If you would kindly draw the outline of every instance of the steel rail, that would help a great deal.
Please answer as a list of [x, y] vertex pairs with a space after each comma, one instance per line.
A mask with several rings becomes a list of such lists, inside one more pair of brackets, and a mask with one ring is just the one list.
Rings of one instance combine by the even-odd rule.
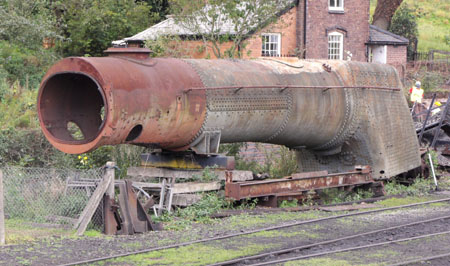
[[423, 262], [432, 260], [441, 258], [450, 257], [450, 253], [446, 253], [438, 255], [423, 258], [412, 260], [407, 261], [394, 264], [389, 265], [391, 266], [395, 266], [410, 265], [408, 264]]
[[295, 251], [312, 248], [313, 247], [335, 243], [341, 241], [355, 238], [369, 235], [384, 232], [406, 227], [417, 225], [425, 223], [428, 223], [440, 220], [450, 219], [450, 215], [444, 216], [426, 220], [394, 226], [382, 229], [375, 230], [367, 232], [356, 234], [349, 236], [339, 238], [305, 245], [274, 251], [260, 254], [251, 256], [243, 257], [239, 258], [218, 263], [212, 264], [209, 266], [214, 266], [229, 265], [241, 262], [248, 260], [260, 259], [268, 256], [279, 255]]
[[412, 237], [396, 240], [373, 244], [366, 245], [357, 247], [347, 248], [338, 250], [323, 252], [307, 255], [288, 258], [284, 259], [274, 260], [266, 262], [254, 264], [249, 264], [252, 266], [275, 265], [274, 264], [297, 260], [305, 259], [315, 257], [328, 255], [332, 254], [345, 252], [363, 249], [375, 247], [392, 244], [397, 243], [406, 242], [430, 237], [443, 235], [450, 234], [450, 231], [445, 231], [443, 232], [435, 233]]
[[386, 211], [412, 207], [436, 203], [450, 201], [450, 198], [446, 198], [442, 199], [436, 200], [391, 207], [378, 209], [354, 213], [350, 213], [309, 220], [297, 222], [289, 224], [269, 227], [258, 229], [216, 237], [208, 238], [186, 242], [178, 244], [168, 245], [167, 246], [151, 248], [137, 251], [102, 257], [63, 264], [60, 264], [60, 266], [68, 266], [84, 264], [96, 262], [111, 259], [133, 255], [168, 249], [175, 248], [201, 243], [241, 236], [260, 232], [264, 231], [268, 231], [291, 227], [301, 225], [342, 218], [346, 217], [363, 215], [368, 214]]

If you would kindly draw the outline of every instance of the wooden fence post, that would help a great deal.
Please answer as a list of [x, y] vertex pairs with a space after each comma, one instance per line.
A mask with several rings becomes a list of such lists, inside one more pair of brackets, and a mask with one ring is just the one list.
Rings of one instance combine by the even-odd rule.
[[4, 245], [5, 243], [5, 232], [4, 213], [4, 202], [3, 183], [3, 173], [1, 169], [0, 170], [0, 245]]
[[[106, 170], [106, 173], [89, 200], [85, 208], [74, 226], [74, 229], [77, 229], [77, 235], [83, 235], [93, 215], [102, 199], [105, 193], [110, 193], [111, 183], [112, 183], [114, 187], [114, 168], [110, 168], [113, 170], [112, 175], [108, 173], [111, 173]], [[107, 170], [109, 168], [107, 164]]]

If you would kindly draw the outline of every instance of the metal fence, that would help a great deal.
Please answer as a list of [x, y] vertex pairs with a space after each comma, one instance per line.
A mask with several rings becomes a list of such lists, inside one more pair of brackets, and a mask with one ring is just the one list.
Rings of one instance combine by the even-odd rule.
[[[3, 167], [4, 205], [5, 215], [7, 219], [16, 219], [22, 221], [37, 223], [69, 224], [77, 219], [85, 207], [93, 192], [103, 176], [104, 170], [100, 169], [85, 170], [63, 169], [35, 168]], [[103, 224], [101, 205], [91, 221], [94, 226], [99, 226]]]

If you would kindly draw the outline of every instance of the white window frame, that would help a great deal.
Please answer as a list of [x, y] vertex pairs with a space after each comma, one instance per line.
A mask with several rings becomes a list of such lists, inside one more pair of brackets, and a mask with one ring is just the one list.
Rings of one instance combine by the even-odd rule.
[[[266, 56], [280, 56], [281, 54], [281, 34], [279, 33], [263, 33], [262, 35], [261, 33], [262, 45], [261, 55]], [[265, 44], [269, 45], [270, 47], [270, 44], [275, 44], [277, 45], [276, 50], [269, 49], [265, 49]], [[277, 41], [276, 42], [272, 42], [270, 39], [274, 36], [277, 37]], [[269, 38], [269, 42], [267, 43], [265, 43], [264, 38], [267, 37]], [[268, 55], [265, 53], [263, 52], [266, 51], [268, 50]]]
[[[344, 11], [344, 0], [328, 0], [328, 7], [330, 11]], [[332, 6], [332, 2], [334, 3]], [[339, 1], [339, 5], [338, 3]]]
[[[327, 49], [328, 59], [333, 60], [343, 60], [343, 56], [344, 46], [343, 48], [344, 40], [344, 36], [342, 33], [336, 32], [332, 32], [328, 34], [328, 44]], [[333, 50], [335, 50], [338, 49], [340, 50], [337, 53]], [[335, 37], [339, 37], [337, 41], [336, 42]]]

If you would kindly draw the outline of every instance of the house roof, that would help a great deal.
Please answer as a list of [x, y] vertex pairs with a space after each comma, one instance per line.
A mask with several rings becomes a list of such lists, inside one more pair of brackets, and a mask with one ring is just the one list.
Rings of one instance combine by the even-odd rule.
[[393, 45], [407, 45], [409, 44], [409, 40], [401, 36], [397, 35], [393, 33], [379, 28], [373, 25], [369, 25], [369, 40], [366, 44], [372, 44]]
[[[113, 41], [112, 44], [116, 46], [124, 45], [128, 42], [138, 42], [148, 40], [153, 40], [161, 36], [175, 35], [182, 36], [192, 36], [204, 33], [208, 33], [208, 29], [206, 24], [199, 23], [199, 30], [194, 33], [189, 29], [185, 26], [176, 21], [173, 15], [169, 15], [166, 20], [161, 21], [161, 22], [150, 27], [143, 31], [138, 33], [135, 35], [121, 40]], [[223, 19], [221, 23], [219, 23], [220, 30], [219, 34], [222, 35], [230, 34], [231, 35], [236, 34], [235, 27], [231, 20], [227, 19]], [[294, 6], [295, 0], [281, 0], [279, 10], [280, 14], [284, 13], [284, 11], [289, 10]]]

